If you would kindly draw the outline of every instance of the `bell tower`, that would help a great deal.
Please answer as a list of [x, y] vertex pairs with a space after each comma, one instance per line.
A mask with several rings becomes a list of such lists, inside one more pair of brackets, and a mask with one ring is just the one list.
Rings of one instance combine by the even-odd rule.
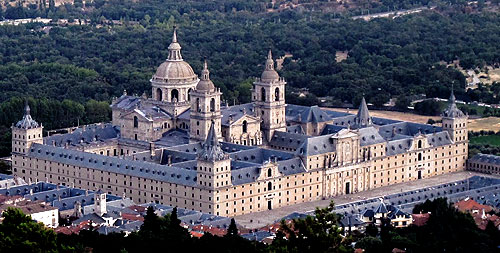
[[229, 186], [232, 186], [231, 171], [231, 160], [228, 154], [223, 151], [216, 135], [214, 123], [212, 123], [207, 137], [205, 141], [202, 145], [202, 149], [199, 153], [197, 159], [197, 181], [199, 185], [205, 188], [212, 189]]
[[25, 155], [29, 153], [29, 150], [32, 144], [35, 143], [43, 144], [43, 136], [42, 134], [43, 130], [43, 126], [38, 124], [35, 120], [33, 120], [30, 114], [30, 106], [26, 103], [24, 110], [24, 114], [23, 118], [11, 127], [12, 131], [12, 152], [13, 156], [21, 155]]
[[285, 87], [286, 83], [283, 78], [281, 78], [274, 68], [274, 63], [271, 50], [269, 50], [268, 56], [265, 65], [265, 69], [262, 74], [260, 79], [258, 79], [253, 83], [252, 100], [255, 105], [256, 115], [262, 119], [261, 128], [268, 141], [270, 140], [275, 130], [276, 131], [286, 131], [285, 108], [286, 107], [285, 100]]
[[220, 100], [222, 94], [219, 89], [215, 87], [213, 83], [210, 79], [207, 63], [206, 60], [202, 72], [201, 79], [198, 83], [195, 90], [191, 91], [190, 130], [190, 137], [195, 140], [199, 141], [203, 141], [207, 139], [212, 123], [214, 124], [214, 133], [217, 139], [221, 139], [221, 115]]
[[467, 142], [468, 140], [467, 124], [468, 116], [463, 113], [456, 105], [455, 98], [453, 91], [452, 90], [449, 100], [449, 104], [445, 110], [442, 114], [442, 126], [443, 130], [447, 131], [454, 142]]

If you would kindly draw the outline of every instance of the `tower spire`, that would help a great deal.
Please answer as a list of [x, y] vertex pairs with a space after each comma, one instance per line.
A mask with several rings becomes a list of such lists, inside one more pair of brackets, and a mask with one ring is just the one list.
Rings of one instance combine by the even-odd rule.
[[369, 114], [369, 112], [366, 101], [364, 96], [363, 95], [358, 112], [355, 119], [356, 123], [358, 128], [368, 126], [372, 124], [372, 120]]
[[209, 132], [205, 141], [202, 145], [202, 149], [199, 154], [199, 158], [205, 160], [212, 161], [216, 161], [223, 160], [228, 158], [227, 156], [222, 149], [217, 136], [215, 129], [215, 124], [216, 123], [212, 122]]
[[265, 70], [269, 71], [273, 71], [274, 69], [274, 61], [272, 57], [272, 53], [271, 49], [269, 49], [268, 54], [266, 61], [266, 66]]
[[209, 80], [210, 80], [208, 67], [206, 59], [205, 58], [202, 72], [202, 76], [201, 79], [206, 81]]
[[178, 28], [174, 27], [173, 36], [172, 35], [172, 40], [168, 48], [169, 52], [169, 54], [167, 60], [172, 61], [182, 61], [182, 56], [180, 50], [181, 52], [181, 47], [177, 40], [177, 29]]

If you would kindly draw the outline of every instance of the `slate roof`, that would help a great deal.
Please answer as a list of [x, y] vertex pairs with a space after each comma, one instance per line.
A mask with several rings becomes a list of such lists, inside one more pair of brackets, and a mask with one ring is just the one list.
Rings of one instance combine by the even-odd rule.
[[213, 121], [210, 128], [206, 139], [202, 146], [201, 150], [198, 154], [198, 158], [201, 159], [209, 161], [217, 161], [224, 160], [228, 159], [228, 157], [222, 149], [215, 131], [215, 124]]
[[130, 110], [140, 105], [141, 101], [141, 100], [139, 97], [131, 96], [124, 94], [115, 101], [116, 102], [111, 105], [112, 108], [115, 108], [123, 110]]
[[358, 110], [357, 114], [355, 118], [355, 125], [357, 128], [361, 128], [366, 127], [372, 125], [372, 119], [370, 116], [365, 99], [364, 97], [363, 97]]
[[31, 157], [41, 159], [82, 167], [96, 169], [109, 172], [140, 177], [183, 185], [189, 186], [193, 186], [197, 185], [195, 180], [196, 178], [196, 171], [192, 171], [169, 166], [160, 165], [146, 162], [121, 159], [116, 157], [111, 157], [79, 151], [38, 144], [33, 144], [28, 155]]
[[269, 143], [270, 146], [286, 147], [296, 149], [301, 146], [304, 142], [310, 136], [299, 134], [285, 132], [275, 131]]
[[111, 139], [117, 138], [119, 136], [120, 132], [119, 128], [110, 124], [98, 124], [94, 125], [85, 126], [85, 130], [83, 127], [78, 128], [71, 133], [54, 135], [44, 138], [44, 143], [48, 145], [55, 145], [60, 147], [64, 147], [66, 143], [70, 145], [75, 145], [88, 144], [93, 143], [97, 141], [105, 141]]
[[301, 125], [293, 125], [291, 126], [287, 126], [286, 128], [286, 132], [288, 133], [301, 134], [305, 134], [303, 130]]
[[295, 154], [303, 156], [306, 156], [317, 155], [336, 151], [336, 148], [331, 139], [332, 135], [322, 135], [320, 136], [316, 136], [307, 138], [304, 142], [297, 150]]
[[363, 146], [367, 146], [375, 144], [382, 143], [386, 141], [379, 133], [377, 129], [372, 126], [362, 128], [358, 130], [358, 133], [360, 137], [360, 145]]
[[95, 213], [90, 213], [92, 214], [87, 214], [78, 219], [73, 221], [72, 224], [74, 225], [78, 225], [83, 222], [90, 221], [94, 222], [92, 223], [101, 224], [106, 223], [106, 221], [101, 217]]
[[444, 131], [433, 134], [428, 134], [426, 135], [428, 143], [432, 146], [435, 147], [439, 146], [448, 145], [452, 144], [452, 142], [448, 132], [447, 131]]
[[32, 118], [30, 114], [30, 108], [28, 104], [26, 103], [24, 110], [24, 114], [22, 119], [21, 120], [17, 122], [15, 126], [18, 128], [26, 129], [30, 129], [39, 127], [39, 124], [34, 120]]
[[[286, 108], [289, 113], [288, 114], [294, 118], [291, 119], [294, 121], [302, 123], [315, 123], [331, 121], [332, 119], [331, 117], [317, 106], [303, 107], [292, 106], [288, 105]], [[293, 113], [297, 114], [293, 116], [292, 115]]]
[[453, 92], [452, 90], [450, 97], [448, 101], [449, 103], [447, 107], [442, 114], [443, 117], [452, 118], [460, 118], [465, 116], [463, 112], [457, 108], [455, 101], [455, 97]]
[[159, 140], [155, 141], [155, 143], [161, 146], [168, 147], [181, 145], [190, 143], [189, 142], [189, 136], [188, 132], [181, 129], [172, 129], [162, 134], [162, 136]]
[[386, 155], [390, 156], [407, 152], [410, 148], [413, 142], [413, 140], [412, 138], [409, 138], [405, 139], [401, 139], [387, 142], [386, 148], [387, 147]]
[[322, 131], [321, 135], [333, 134], [339, 132], [341, 130], [346, 128], [345, 126], [341, 126], [330, 124], [326, 124]]
[[480, 153], [473, 156], [473, 157], [469, 159], [469, 162], [475, 162], [491, 164], [496, 165], [500, 165], [500, 156], [493, 155], [489, 154], [484, 154]]

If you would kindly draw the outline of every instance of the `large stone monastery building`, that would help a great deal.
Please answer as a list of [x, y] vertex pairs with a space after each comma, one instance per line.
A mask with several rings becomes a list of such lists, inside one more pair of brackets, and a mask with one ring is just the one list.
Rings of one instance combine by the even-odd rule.
[[253, 82], [252, 103], [230, 106], [221, 104], [221, 91], [211, 82], [207, 62], [199, 77], [182, 57], [181, 47], [174, 32], [167, 59], [159, 67], [151, 79], [152, 97], [123, 95], [112, 102], [112, 124], [105, 123], [82, 127], [70, 133], [43, 137], [43, 126], [31, 118], [28, 105], [23, 119], [12, 126], [12, 146], [13, 174], [29, 181], [43, 181], [92, 190], [99, 189], [115, 195], [124, 195], [139, 203], [154, 202], [218, 215], [233, 216], [346, 194], [350, 194], [383, 186], [416, 180], [465, 169], [468, 150], [467, 129], [467, 117], [457, 107], [452, 93], [448, 107], [442, 114], [442, 127], [371, 117], [364, 98], [356, 115], [285, 103], [285, 80], [275, 71], [272, 56], [269, 51], [262, 75]]

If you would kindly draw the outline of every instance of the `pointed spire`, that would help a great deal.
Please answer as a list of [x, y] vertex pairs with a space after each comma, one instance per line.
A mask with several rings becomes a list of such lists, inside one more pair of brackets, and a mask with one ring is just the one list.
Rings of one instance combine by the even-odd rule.
[[207, 62], [205, 59], [204, 63], [204, 67], [203, 67], [201, 80], [210, 80], [208, 67]]
[[205, 160], [212, 161], [216, 161], [226, 159], [228, 159], [228, 156], [224, 153], [218, 140], [218, 137], [215, 130], [215, 124], [213, 121], [212, 123], [208, 133], [207, 137], [205, 141], [202, 145], [202, 149], [199, 154], [199, 158]]
[[181, 47], [177, 40], [177, 30], [175, 26], [174, 28], [172, 39], [172, 41], [168, 48], [169, 52], [169, 54], [167, 60], [174, 61], [180, 61], [182, 60], [181, 51], [180, 53]]
[[27, 115], [30, 115], [30, 108], [27, 100], [25, 102], [24, 113], [25, 117]]
[[453, 89], [453, 84], [449, 100], [448, 101], [448, 105], [447, 107], [442, 114], [443, 117], [452, 118], [456, 118], [463, 117], [465, 116], [463, 112], [457, 107]]
[[363, 95], [358, 112], [355, 119], [356, 124], [358, 128], [364, 127], [368, 126], [372, 124], [372, 120], [369, 114], [369, 113], [366, 101], [364, 96]]
[[274, 61], [272, 57], [272, 53], [271, 48], [268, 52], [268, 55], [266, 61], [266, 66], [265, 70], [274, 70]]
[[177, 29], [174, 25], [173, 35], [172, 39], [172, 43], [177, 43]]
[[452, 82], [451, 95], [450, 93], [449, 103], [455, 103], [456, 100], [454, 94], [454, 85]]
[[24, 108], [24, 114], [22, 119], [16, 123], [16, 127], [26, 129], [30, 129], [39, 127], [39, 124], [34, 120], [32, 118], [30, 114], [30, 108], [28, 104], [28, 101], [26, 100]]

